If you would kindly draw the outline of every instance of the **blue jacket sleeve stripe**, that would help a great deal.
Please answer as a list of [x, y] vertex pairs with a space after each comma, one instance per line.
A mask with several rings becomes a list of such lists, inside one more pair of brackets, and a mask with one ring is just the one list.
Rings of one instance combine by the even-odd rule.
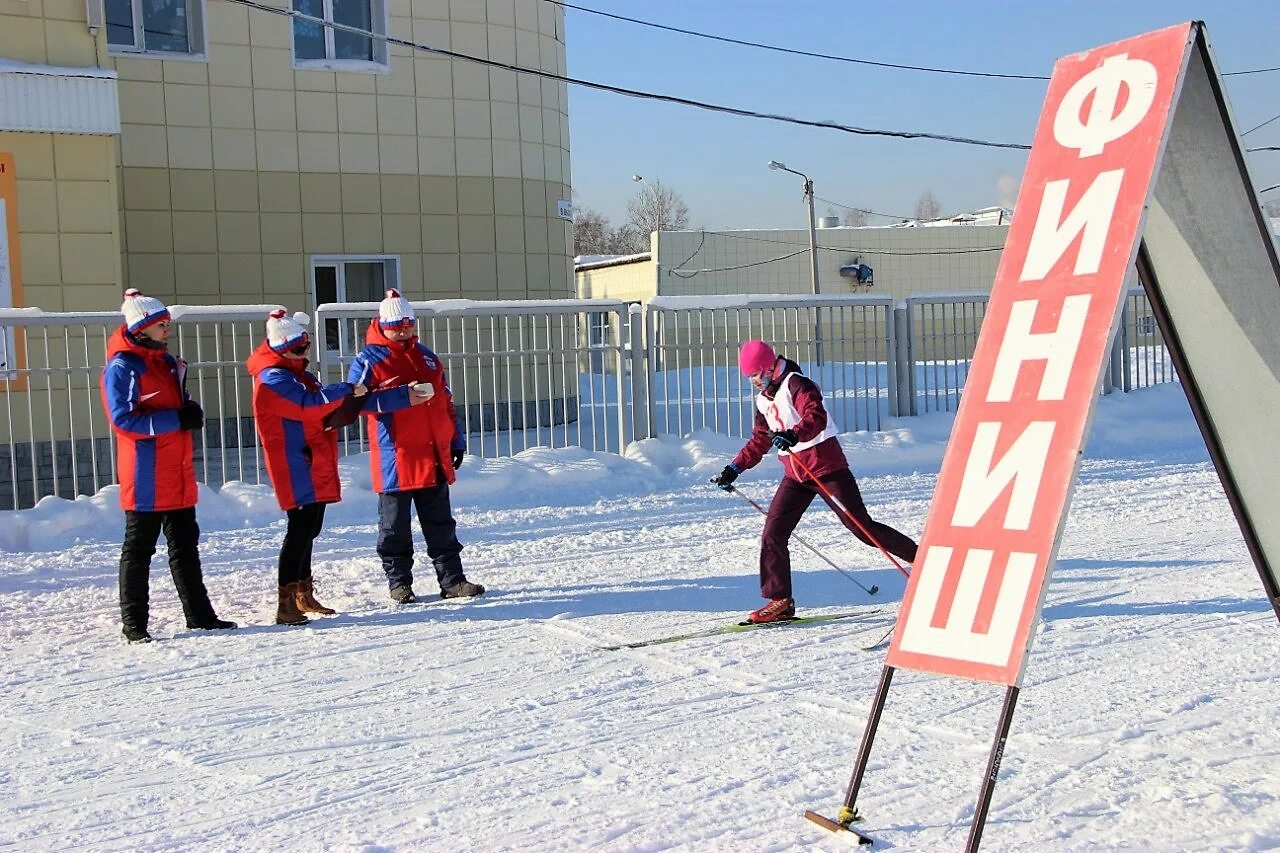
[[285, 456], [288, 465], [290, 482], [293, 490], [294, 498], [298, 505], [302, 506], [316, 502], [316, 496], [312, 479], [310, 465], [305, 463], [304, 449], [307, 445], [304, 427], [300, 421], [285, 418], [282, 422], [285, 445]]
[[134, 447], [135, 459], [134, 482], [136, 511], [143, 512], [154, 511], [156, 500], [156, 439], [143, 439], [135, 442]]
[[399, 491], [399, 484], [394, 433], [394, 425], [391, 417], [380, 417], [375, 420], [376, 428], [376, 439], [379, 449], [379, 457], [382, 479], [382, 491], [386, 492]]

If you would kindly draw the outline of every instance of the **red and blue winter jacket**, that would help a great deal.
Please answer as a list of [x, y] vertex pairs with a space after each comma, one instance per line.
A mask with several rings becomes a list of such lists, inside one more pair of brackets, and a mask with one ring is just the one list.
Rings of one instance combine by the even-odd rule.
[[125, 511], [162, 512], [195, 507], [197, 500], [191, 432], [180, 428], [178, 412], [189, 398], [184, 389], [186, 363], [163, 349], [142, 348], [122, 325], [109, 339], [101, 385], [103, 404], [117, 438], [117, 470], [121, 486], [120, 503]]
[[265, 454], [267, 470], [281, 508], [286, 511], [312, 503], [332, 503], [342, 499], [338, 473], [337, 433], [324, 428], [323, 417], [339, 407], [354, 389], [346, 382], [321, 386], [315, 375], [306, 370], [307, 360], [287, 358], [271, 349], [264, 340], [245, 363], [255, 380], [252, 401], [256, 428]]
[[371, 447], [371, 470], [374, 489], [380, 493], [404, 491], [436, 486], [441, 471], [448, 484], [457, 480], [451, 458], [451, 450], [466, 450], [464, 441], [441, 360], [415, 336], [406, 341], [393, 341], [386, 337], [375, 319], [366, 334], [366, 346], [353, 361], [348, 376], [348, 382], [365, 384], [372, 392], [416, 382], [428, 382], [434, 387], [435, 395], [426, 403], [393, 411], [375, 404], [365, 406]]

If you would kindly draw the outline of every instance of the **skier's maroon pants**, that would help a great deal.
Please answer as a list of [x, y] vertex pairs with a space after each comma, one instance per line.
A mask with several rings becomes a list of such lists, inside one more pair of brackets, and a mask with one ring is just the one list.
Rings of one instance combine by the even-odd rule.
[[[767, 599], [792, 598], [791, 567], [788, 541], [803, 514], [820, 491], [812, 481], [801, 482], [784, 476], [771, 502], [762, 534], [760, 561], [761, 594]], [[821, 484], [846, 507], [856, 519], [888, 552], [909, 563], [915, 561], [917, 546], [914, 541], [895, 529], [872, 519], [863, 502], [853, 474], [847, 467], [820, 476]], [[863, 543], [876, 547], [861, 530], [823, 495], [824, 499], [838, 515], [846, 527]]]

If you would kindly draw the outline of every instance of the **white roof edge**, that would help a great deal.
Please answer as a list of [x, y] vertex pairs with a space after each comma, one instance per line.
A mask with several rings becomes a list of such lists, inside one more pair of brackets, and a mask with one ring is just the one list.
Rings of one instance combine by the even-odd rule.
[[0, 73], [7, 73], [30, 74], [63, 77], [78, 77], [108, 79], [117, 79], [117, 73], [113, 70], [96, 66], [80, 67], [56, 66], [25, 63], [10, 59], [0, 58]]

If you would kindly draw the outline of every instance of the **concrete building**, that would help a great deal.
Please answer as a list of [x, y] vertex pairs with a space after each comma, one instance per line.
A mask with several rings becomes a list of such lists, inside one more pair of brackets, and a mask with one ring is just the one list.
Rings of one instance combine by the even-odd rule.
[[[655, 295], [803, 294], [813, 293], [808, 230], [789, 230], [754, 230], [658, 232], [652, 235], [649, 254], [594, 260], [574, 266], [579, 296], [643, 302]], [[940, 220], [928, 223], [907, 223], [886, 227], [837, 227], [817, 229], [819, 287], [822, 294], [866, 293], [892, 296], [896, 300], [923, 293], [990, 291], [1008, 230], [1008, 211], [998, 218], [982, 210], [971, 219]], [[870, 279], [860, 267], [870, 268]]]
[[[16, 276], [0, 303], [56, 310], [115, 309], [126, 286], [183, 304], [280, 303], [307, 311], [319, 302], [369, 300], [395, 284], [411, 298], [542, 299], [571, 296], [570, 224], [560, 216], [560, 200], [570, 198], [566, 85], [394, 45], [218, 0], [104, 0], [43, 0], [0, 0], [0, 151], [16, 184], [17, 229], [8, 251]], [[363, 0], [361, 27], [497, 61], [565, 73], [563, 8], [535, 0]], [[296, 8], [333, 18], [333, 3], [294, 4]]]

